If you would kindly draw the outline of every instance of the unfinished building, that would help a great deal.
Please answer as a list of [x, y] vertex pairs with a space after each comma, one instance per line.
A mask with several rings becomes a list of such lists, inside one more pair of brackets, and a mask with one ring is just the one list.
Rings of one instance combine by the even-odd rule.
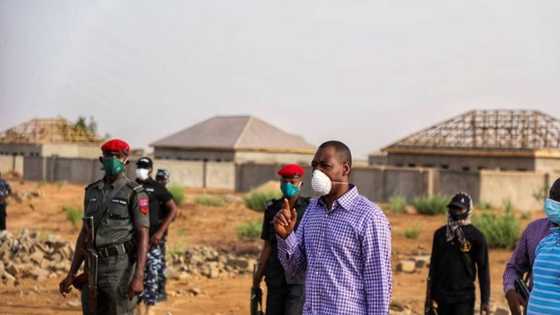
[[[473, 110], [413, 134], [382, 149], [387, 154], [384, 160], [387, 165], [402, 167], [427, 167], [453, 170], [472, 171], [488, 170], [560, 172], [560, 120], [539, 111], [527, 110]], [[380, 160], [370, 156], [370, 161]]]
[[99, 156], [99, 151], [100, 139], [93, 133], [83, 128], [79, 128], [74, 124], [63, 118], [59, 117], [58, 118], [34, 119], [23, 123], [0, 133], [0, 155], [45, 157], [54, 156], [72, 158], [94, 158]]

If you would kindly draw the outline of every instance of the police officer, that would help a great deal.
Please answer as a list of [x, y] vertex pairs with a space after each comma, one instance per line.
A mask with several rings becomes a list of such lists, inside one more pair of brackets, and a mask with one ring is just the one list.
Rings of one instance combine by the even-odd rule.
[[163, 186], [166, 187], [169, 181], [170, 175], [169, 171], [168, 171], [165, 169], [158, 169], [156, 173], [156, 177], [155, 180]]
[[[166, 242], [162, 242], [164, 243], [160, 246], [162, 251], [162, 260], [163, 262], [161, 270], [160, 268], [160, 273], [158, 277], [159, 282], [158, 289], [158, 300], [163, 301], [167, 299], [166, 289]], [[156, 177], [155, 178], [156, 182], [160, 183], [162, 186], [166, 188], [170, 178], [170, 174], [168, 170], [164, 169], [158, 169], [156, 173]]]
[[[96, 314], [110, 315], [133, 314], [137, 296], [143, 291], [145, 263], [148, 246], [149, 212], [149, 199], [142, 186], [126, 177], [125, 170], [130, 149], [127, 143], [118, 139], [112, 139], [103, 144], [101, 148], [103, 154], [100, 158], [105, 174], [102, 179], [93, 183], [86, 187], [84, 205], [84, 217], [93, 216], [96, 228], [95, 243], [95, 248], [99, 258], [97, 282], [97, 291]], [[83, 225], [76, 243], [76, 248], [68, 276], [60, 283], [59, 290], [63, 296], [69, 293], [78, 271], [85, 257], [84, 245], [87, 238], [87, 230]], [[82, 303], [84, 314], [89, 311], [87, 284], [82, 290]]]
[[147, 257], [146, 272], [144, 284], [144, 291], [140, 297], [146, 306], [144, 310], [139, 306], [140, 313], [151, 314], [151, 306], [155, 305], [159, 298], [161, 280], [160, 277], [164, 275], [164, 260], [162, 248], [164, 246], [168, 228], [177, 213], [177, 208], [173, 200], [171, 193], [163, 186], [157, 182], [151, 177], [153, 169], [153, 161], [148, 157], [141, 157], [136, 164], [136, 174], [137, 182], [143, 186], [149, 197], [150, 201], [150, 247]]
[[253, 288], [259, 288], [264, 274], [267, 287], [267, 296], [266, 315], [289, 315], [302, 314], [304, 298], [304, 278], [291, 278], [286, 276], [277, 255], [276, 233], [271, 222], [278, 211], [282, 209], [285, 199], [289, 202], [291, 208], [296, 208], [298, 217], [297, 218], [296, 229], [309, 203], [310, 198], [300, 196], [304, 173], [304, 169], [296, 164], [289, 164], [284, 166], [278, 171], [278, 175], [281, 176], [281, 190], [283, 195], [283, 199], [272, 200], [267, 206], [265, 212], [261, 237], [264, 241], [264, 245], [260, 255], [259, 262], [253, 280]]
[[6, 229], [7, 206], [7, 200], [8, 196], [12, 193], [10, 185], [1, 177], [1, 172], [0, 175], [0, 231], [2, 231]]

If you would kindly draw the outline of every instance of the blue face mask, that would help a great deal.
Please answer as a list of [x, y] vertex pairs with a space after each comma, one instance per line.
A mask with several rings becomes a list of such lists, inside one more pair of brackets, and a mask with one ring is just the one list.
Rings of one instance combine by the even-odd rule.
[[545, 201], [544, 210], [548, 219], [552, 222], [556, 224], [560, 224], [560, 202], [547, 198]]
[[281, 185], [281, 190], [283, 194], [284, 197], [288, 198], [292, 198], [296, 196], [300, 193], [300, 188], [297, 186], [291, 183], [287, 182], [283, 182]]

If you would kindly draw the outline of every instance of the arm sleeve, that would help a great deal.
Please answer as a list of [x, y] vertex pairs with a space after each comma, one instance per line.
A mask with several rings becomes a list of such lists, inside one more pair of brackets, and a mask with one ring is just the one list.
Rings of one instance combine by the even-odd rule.
[[141, 227], [150, 228], [149, 213], [149, 199], [148, 195], [144, 192], [139, 192], [134, 194], [133, 193], [133, 197], [131, 201], [131, 212], [134, 224], [136, 228], [143, 228]]
[[485, 238], [481, 233], [480, 238], [481, 236], [480, 246], [476, 256], [476, 261], [479, 280], [481, 299], [481, 304], [488, 304], [490, 300], [490, 294], [491, 290], [490, 287], [491, 283], [490, 276], [489, 260], [488, 251], [488, 246]]
[[266, 241], [270, 241], [270, 225], [269, 221], [271, 220], [269, 213], [268, 208], [266, 208], [264, 214], [263, 213], [263, 218], [261, 234], [261, 239]]
[[278, 258], [288, 276], [295, 277], [306, 271], [307, 263], [304, 240], [304, 234], [307, 212], [303, 218], [299, 227], [296, 231], [291, 233], [286, 239], [282, 239], [280, 236], [276, 235], [278, 252]]
[[158, 200], [162, 203], [160, 204], [164, 204], [173, 199], [173, 197], [171, 193], [164, 187], [163, 186], [158, 195]]
[[437, 243], [438, 232], [436, 231], [433, 236], [432, 249], [430, 259], [429, 275], [430, 281], [430, 290], [433, 294], [434, 290], [434, 286], [437, 281], [437, 273], [434, 269], [436, 268], [437, 262], [439, 258], [439, 252], [438, 248]]
[[527, 241], [527, 228], [523, 233], [509, 261], [506, 266], [503, 276], [503, 281], [504, 293], [512, 289], [515, 289], [515, 284], [514, 284], [516, 280], [522, 278], [523, 274], [529, 271], [530, 267], [530, 263], [529, 259]]
[[381, 215], [374, 215], [371, 222], [366, 222], [362, 237], [362, 249], [364, 280], [368, 313], [374, 315], [384, 315], [389, 313], [389, 308], [392, 292], [391, 242], [391, 231], [389, 223], [385, 216]]
[[83, 211], [82, 211], [85, 217], [85, 215], [87, 207], [88, 200], [87, 197], [88, 193], [87, 195], [87, 188], [84, 193], [83, 202]]

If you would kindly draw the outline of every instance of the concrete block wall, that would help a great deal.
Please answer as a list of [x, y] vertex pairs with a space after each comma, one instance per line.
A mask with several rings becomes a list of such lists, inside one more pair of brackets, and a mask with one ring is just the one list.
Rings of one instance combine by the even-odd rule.
[[351, 175], [351, 182], [357, 186], [360, 193], [365, 196], [374, 201], [378, 201], [384, 199], [384, 170], [381, 168], [370, 167], [366, 168], [353, 168]]
[[312, 153], [275, 153], [263, 152], [243, 151], [239, 151], [235, 153], [235, 162], [239, 164], [249, 163], [270, 164], [282, 164], [295, 163], [305, 165], [310, 165], [313, 155]]
[[536, 171], [535, 158], [517, 157], [479, 157], [475, 156], [471, 157], [448, 155], [409, 154], [389, 154], [387, 158], [388, 165], [403, 167], [415, 167], [438, 168], [445, 170], [454, 170], [471, 171], [475, 172], [483, 169], [490, 170], [515, 171]]
[[24, 157], [23, 178], [27, 180], [39, 181], [46, 180], [46, 159], [39, 157]]
[[[102, 178], [103, 174], [100, 163], [98, 159], [63, 158], [59, 157], [41, 158], [43, 157], [24, 157], [23, 170], [24, 178], [28, 180], [44, 181], [66, 181], [76, 183], [87, 184]], [[201, 188], [205, 187], [231, 190], [235, 190], [235, 166], [233, 163], [219, 162], [186, 161], [164, 160], [154, 160], [154, 168], [164, 168], [171, 172], [171, 183], [189, 187]], [[131, 161], [127, 167], [127, 176], [130, 178], [135, 178], [135, 161]]]
[[466, 192], [470, 194], [474, 203], [478, 203], [480, 200], [480, 176], [478, 172], [450, 171], [436, 171], [435, 174], [434, 192], [441, 195], [451, 196], [459, 192]]
[[384, 185], [384, 193], [379, 201], [386, 201], [395, 195], [403, 195], [409, 200], [415, 197], [430, 194], [428, 190], [430, 184], [428, 175], [429, 175], [428, 169], [398, 169], [386, 169], [385, 172], [383, 187]]
[[171, 173], [170, 182], [176, 184], [188, 187], [203, 187], [204, 183], [203, 177], [204, 173], [203, 162], [199, 161], [181, 161], [173, 160], [155, 159], [154, 162], [154, 170], [157, 170], [159, 168], [167, 169]]
[[[538, 192], [549, 186], [560, 174], [556, 173], [487, 171], [477, 172], [470, 172], [421, 168], [400, 168], [399, 167], [354, 167], [351, 177], [351, 182], [357, 185], [361, 194], [376, 202], [386, 202], [394, 195], [401, 195], [410, 200], [418, 196], [435, 194], [448, 195], [461, 191], [469, 192], [476, 203], [483, 201], [488, 202], [495, 206], [502, 206], [505, 200], [510, 200], [518, 210], [533, 210], [542, 209], [542, 201], [534, 197]], [[188, 187], [201, 188], [214, 188], [246, 192], [270, 181], [276, 181], [280, 178], [276, 174], [281, 164], [234, 164], [230, 162], [218, 162], [154, 160], [154, 168], [167, 168], [171, 173], [171, 182]], [[97, 159], [91, 159], [24, 157], [22, 169], [24, 180], [66, 181], [84, 184], [92, 182], [102, 177], [101, 165]], [[311, 195], [311, 170], [309, 166], [304, 166], [306, 172], [303, 189], [304, 195]], [[130, 178], [134, 178], [134, 160], [127, 167], [127, 173]], [[0, 155], [0, 162], [3, 168], [9, 161]]]
[[508, 172], [495, 172], [485, 171], [480, 173], [480, 200], [488, 202], [494, 206], [501, 207], [506, 200], [510, 200], [515, 208], [526, 211], [543, 209], [542, 201], [538, 200], [534, 195], [546, 185], [547, 175], [544, 173]]
[[23, 173], [23, 156], [19, 155], [0, 155], [0, 173], [15, 172], [18, 174], [22, 175]]
[[236, 166], [236, 180], [235, 191], [246, 192], [263, 184], [271, 180], [278, 180], [277, 172], [281, 165], [277, 164], [254, 164], [241, 164]]
[[235, 190], [235, 175], [236, 171], [234, 163], [226, 162], [228, 163], [220, 162], [206, 162], [206, 172], [205, 176], [206, 180], [205, 187], [218, 188], [218, 189]]

